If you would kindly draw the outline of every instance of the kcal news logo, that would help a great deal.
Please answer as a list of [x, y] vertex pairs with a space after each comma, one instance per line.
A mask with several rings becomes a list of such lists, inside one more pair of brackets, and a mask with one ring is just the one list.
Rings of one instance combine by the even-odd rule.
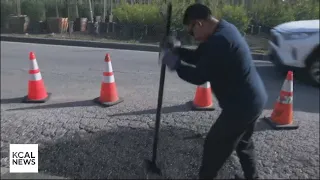
[[10, 153], [9, 157], [10, 163], [10, 173], [38, 173], [38, 144], [10, 144]]

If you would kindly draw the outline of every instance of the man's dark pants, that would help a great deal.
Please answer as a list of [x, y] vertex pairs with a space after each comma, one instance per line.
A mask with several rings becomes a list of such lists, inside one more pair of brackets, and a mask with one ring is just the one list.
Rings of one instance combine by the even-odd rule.
[[223, 110], [219, 117], [211, 128], [205, 140], [203, 151], [202, 163], [200, 168], [199, 177], [201, 179], [212, 179], [216, 177], [219, 171], [234, 150], [236, 150], [238, 156], [240, 160], [241, 165], [244, 172], [245, 178], [249, 179], [253, 179], [257, 178], [256, 159], [254, 149], [254, 145], [252, 140], [252, 136], [254, 131], [255, 124], [261, 113], [261, 111], [252, 112], [228, 111]]

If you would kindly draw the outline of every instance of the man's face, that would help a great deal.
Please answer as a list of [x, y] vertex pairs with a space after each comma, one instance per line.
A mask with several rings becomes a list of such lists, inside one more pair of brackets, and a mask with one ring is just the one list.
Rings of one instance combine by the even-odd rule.
[[204, 29], [204, 23], [200, 21], [193, 21], [187, 26], [187, 30], [190, 35], [193, 36], [196, 41], [204, 41], [205, 34]]

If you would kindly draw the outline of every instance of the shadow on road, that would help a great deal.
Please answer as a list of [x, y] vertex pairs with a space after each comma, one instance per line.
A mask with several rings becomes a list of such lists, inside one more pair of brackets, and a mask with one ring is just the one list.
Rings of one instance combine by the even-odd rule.
[[8, 109], [7, 111], [27, 110], [45, 109], [59, 108], [76, 107], [96, 106], [98, 105], [92, 101], [94, 100], [86, 100], [84, 101], [80, 101], [68, 102], [52, 104], [42, 105], [39, 104], [38, 106], [27, 107], [21, 108]]
[[[160, 113], [164, 114], [178, 112], [185, 112], [190, 111], [190, 107], [188, 103], [184, 103], [186, 104], [181, 104], [172, 106], [162, 107], [162, 112]], [[119, 113], [111, 115], [110, 117], [124, 116], [133, 115], [141, 115], [152, 114], [156, 114], [156, 108], [152, 108], [154, 109], [149, 109], [138, 111], [132, 111], [123, 113]]]
[[261, 119], [258, 119], [256, 124], [255, 126], [255, 130], [253, 131], [257, 132], [262, 131], [273, 130], [271, 126], [264, 121], [263, 118], [259, 118]]
[[[257, 132], [262, 131], [273, 130], [271, 126], [266, 123], [263, 119], [263, 118], [259, 119], [258, 119], [256, 124], [255, 127], [254, 131]], [[207, 134], [207, 132], [203, 134], [197, 133], [196, 134], [184, 137], [185, 140], [192, 139], [202, 139], [200, 138], [204, 139]]]
[[[153, 135], [153, 131], [146, 129], [120, 127], [112, 131], [102, 131], [91, 134], [86, 133], [82, 134], [78, 133], [48, 144], [39, 150], [39, 171], [52, 175], [78, 179], [122, 179], [126, 178], [135, 179], [146, 179], [147, 175], [144, 164], [144, 159], [151, 159], [151, 155]], [[197, 176], [199, 165], [201, 159], [203, 139], [183, 139], [186, 137], [191, 136], [197, 133], [187, 129], [166, 126], [161, 128], [157, 162], [163, 173], [163, 178], [170, 179], [175, 178], [186, 179], [195, 179]], [[235, 168], [229, 168], [234, 162], [229, 159], [226, 164], [219, 173], [219, 178], [229, 178], [233, 176], [235, 172]]]
[[[126, 178], [135, 179], [146, 179], [147, 175], [143, 160], [151, 158], [153, 131], [145, 129], [136, 129], [121, 127], [111, 132], [101, 131], [90, 135], [84, 134], [82, 138], [80, 134], [69, 137], [65, 137], [66, 139], [48, 145], [43, 149], [39, 148], [39, 171], [47, 173], [51, 175], [61, 176], [69, 178], [82, 179], [122, 179]], [[175, 178], [184, 179], [197, 179], [198, 171], [202, 153], [202, 148], [203, 140], [185, 140], [182, 138], [196, 133], [190, 130], [174, 127], [161, 127], [158, 151], [158, 159], [157, 163], [163, 172], [163, 177], [158, 177], [154, 176], [151, 178], [160, 178], [171, 179]], [[233, 176], [235, 172], [235, 167], [229, 168], [234, 165], [234, 159], [230, 158], [226, 163], [219, 173], [218, 179], [225, 178], [229, 178]], [[236, 168], [239, 168], [236, 164]]]
[[11, 104], [18, 103], [22, 103], [23, 97], [19, 97], [21, 98], [13, 98], [1, 99], [1, 104]]
[[[145, 129], [135, 129], [123, 127], [111, 132], [107, 132], [103, 131], [92, 134], [93, 135], [84, 134], [82, 139], [80, 134], [76, 135], [47, 146], [39, 151], [39, 171], [55, 175], [69, 178], [94, 179], [120, 179], [124, 178], [137, 179], [146, 179], [147, 175], [144, 166], [144, 159], [151, 159], [153, 131]], [[189, 130], [171, 127], [163, 127], [160, 132], [160, 142], [158, 152], [158, 163], [162, 170], [165, 178], [175, 178], [179, 177], [186, 178], [196, 178], [202, 147], [202, 141], [194, 140], [183, 140], [183, 136], [187, 136], [195, 133]]]
[[[295, 70], [294, 75], [294, 88], [293, 107], [294, 111], [299, 111], [311, 113], [319, 113], [319, 89], [315, 87], [310, 86], [305, 82], [303, 73]], [[282, 85], [287, 75], [281, 73], [273, 66], [265, 66], [261, 65], [256, 67], [263, 80], [266, 87], [269, 98], [265, 109], [273, 109], [275, 104], [276, 100], [280, 93]]]

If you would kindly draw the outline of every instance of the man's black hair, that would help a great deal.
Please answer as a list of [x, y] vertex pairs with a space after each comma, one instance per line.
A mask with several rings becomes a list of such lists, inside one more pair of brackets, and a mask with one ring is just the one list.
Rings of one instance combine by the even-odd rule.
[[212, 14], [210, 9], [206, 6], [202, 4], [198, 3], [196, 3], [191, 5], [190, 5], [185, 11], [183, 19], [183, 23], [184, 25], [188, 25], [191, 21], [196, 20], [204, 20], [208, 19], [211, 15]]

